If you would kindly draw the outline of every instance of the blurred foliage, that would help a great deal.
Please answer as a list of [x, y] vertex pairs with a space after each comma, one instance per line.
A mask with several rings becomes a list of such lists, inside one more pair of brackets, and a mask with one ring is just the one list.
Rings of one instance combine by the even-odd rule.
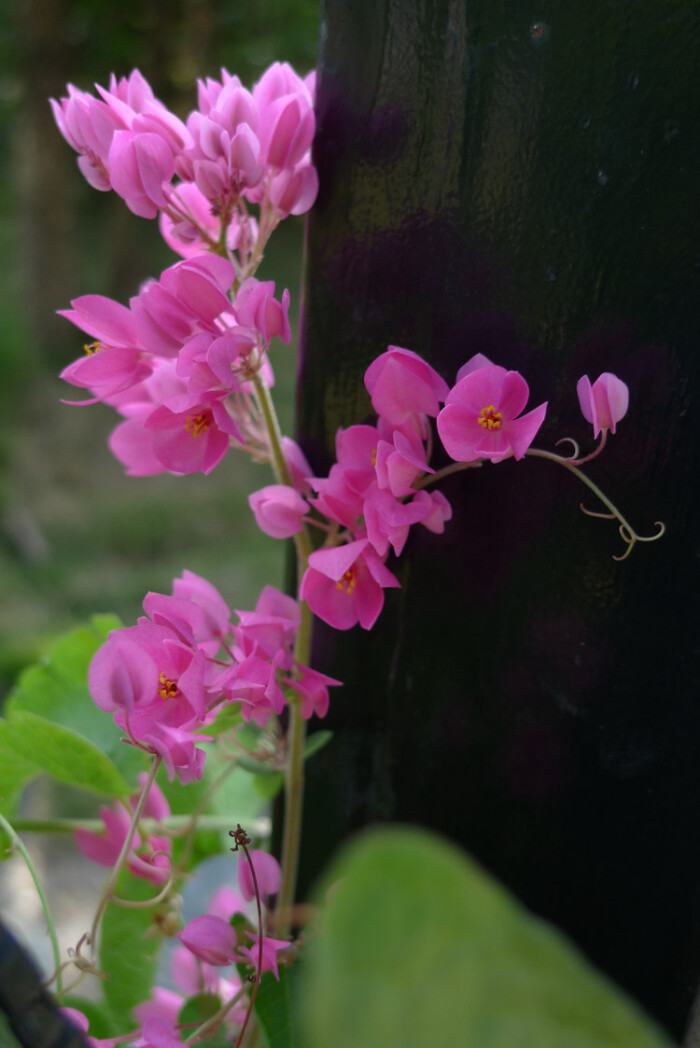
[[[211, 477], [128, 479], [106, 449], [106, 436], [117, 420], [113, 412], [101, 406], [75, 409], [61, 405], [60, 398], [81, 399], [79, 391], [63, 386], [56, 376], [80, 351], [82, 336], [55, 312], [79, 295], [97, 292], [126, 302], [144, 280], [177, 260], [160, 239], [156, 223], [135, 217], [114, 194], [94, 192], [76, 169], [75, 155], [56, 129], [47, 99], [64, 95], [69, 82], [86, 91], [138, 66], [162, 101], [183, 118], [196, 106], [196, 77], [218, 77], [222, 65], [250, 87], [273, 60], [288, 61], [303, 74], [315, 64], [319, 0], [262, 0], [253, 6], [225, 0], [128, 0], [107, 6], [99, 0], [10, 0], [0, 6], [0, 517], [0, 695], [53, 635], [95, 611], [116, 611], [126, 622], [133, 621], [147, 589], [165, 590], [185, 566], [211, 578], [235, 608], [252, 607], [263, 582], [283, 583], [284, 546], [258, 533], [247, 504], [247, 493], [270, 482], [270, 474], [233, 452]], [[304, 220], [289, 219], [273, 237], [260, 275], [291, 290], [293, 325], [298, 313]], [[295, 348], [279, 346], [273, 356], [284, 427], [291, 427]]]

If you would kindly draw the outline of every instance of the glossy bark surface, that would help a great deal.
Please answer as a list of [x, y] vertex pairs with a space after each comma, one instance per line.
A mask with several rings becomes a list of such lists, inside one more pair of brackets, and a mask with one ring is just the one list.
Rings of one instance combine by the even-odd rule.
[[536, 444], [547, 449], [567, 434], [592, 447], [592, 433], [578, 412], [575, 385], [579, 375], [613, 371], [631, 387], [631, 412], [589, 471], [644, 535], [665, 519], [669, 534], [656, 545], [638, 546], [623, 564], [611, 559], [625, 550], [613, 524], [581, 515], [578, 502], [600, 508], [566, 471], [542, 460], [509, 461], [452, 477], [443, 487], [455, 516], [441, 538], [416, 527], [397, 570], [404, 589], [391, 594], [373, 633], [316, 628], [316, 666], [346, 682], [333, 696], [328, 723], [337, 738], [309, 764], [302, 884], [304, 892], [339, 840], [358, 827], [377, 820], [409, 821], [435, 827], [463, 845], [535, 911], [558, 924], [601, 966], [679, 1036], [700, 978], [700, 691], [698, 687], [698, 434], [700, 266], [700, 72], [700, 18], [697, 5], [666, 0], [602, 0], [558, 6], [543, 0], [411, 0], [407, 3], [326, 0], [322, 18], [316, 154], [322, 189], [309, 225], [304, 347], [300, 378], [300, 437], [317, 473], [328, 470], [336, 429], [371, 417], [361, 378], [368, 363], [391, 343], [423, 353], [451, 383], [460, 364], [477, 351], [526, 375], [533, 406], [548, 398], [549, 414]]

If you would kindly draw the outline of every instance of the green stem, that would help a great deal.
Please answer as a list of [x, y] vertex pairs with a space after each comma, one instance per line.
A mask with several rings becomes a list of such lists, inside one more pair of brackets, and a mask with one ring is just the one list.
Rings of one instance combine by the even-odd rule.
[[282, 448], [282, 436], [277, 415], [268, 386], [258, 372], [254, 377], [253, 382], [268, 434], [271, 463], [276, 480], [281, 484], [293, 486], [292, 478]]
[[47, 923], [48, 932], [51, 940], [56, 974], [56, 994], [60, 995], [62, 991], [62, 984], [60, 950], [55, 925], [46, 895], [33, 862], [24, 844], [13, 825], [0, 813], [0, 826], [9, 837], [12, 842], [13, 847], [19, 851], [23, 858], [35, 886]]
[[418, 490], [434, 484], [455, 473], [471, 468], [475, 468], [482, 465], [482, 459], [470, 462], [456, 462], [432, 474], [426, 474], [414, 483], [414, 488]]
[[133, 814], [130, 827], [120, 853], [105, 886], [87, 941], [94, 953], [96, 946], [97, 935], [101, 921], [121, 871], [127, 860], [131, 845], [152, 784], [162, 760], [160, 756], [155, 755], [136, 807]]
[[[285, 806], [281, 863], [282, 878], [277, 907], [279, 915], [278, 935], [282, 938], [287, 937], [290, 927], [290, 913], [295, 897], [300, 847], [304, 785], [304, 748], [306, 725], [301, 715], [298, 702], [289, 704], [289, 716], [287, 762], [285, 781]], [[303, 603], [302, 609], [309, 607]]]
[[[289, 915], [295, 896], [300, 846], [304, 784], [304, 746], [306, 726], [297, 701], [291, 700], [288, 705], [289, 711], [287, 762], [285, 774], [285, 804], [281, 862], [282, 878], [278, 901], [278, 912], [280, 916], [279, 934], [282, 938], [289, 932]], [[255, 375], [255, 388], [267, 429], [272, 466], [278, 483], [293, 486], [291, 474], [282, 450], [280, 427], [269, 390], [260, 376]], [[311, 610], [305, 602], [301, 602], [301, 620], [295, 644], [295, 661], [302, 665], [308, 665], [310, 661], [312, 618]], [[297, 575], [300, 580], [307, 568], [312, 546], [308, 528], [294, 535], [297, 558]]]
[[596, 513], [587, 509], [581, 503], [581, 508], [587, 515], [603, 517], [607, 519], [615, 519], [620, 523], [619, 532], [627, 547], [624, 555], [612, 557], [618, 561], [626, 559], [636, 542], [654, 542], [665, 533], [665, 525], [657, 520], [656, 525], [659, 529], [656, 534], [649, 536], [639, 535], [614, 504], [588, 476], [569, 459], [540, 449], [530, 448], [525, 452], [526, 456], [543, 458], [556, 463], [564, 467], [572, 473], [595, 494], [596, 498], [608, 509], [609, 514]]
[[202, 1035], [213, 1029], [217, 1028], [230, 1010], [238, 1003], [243, 996], [246, 990], [244, 985], [235, 995], [212, 1016], [211, 1016], [190, 1035], [184, 1043], [187, 1045], [197, 1042], [201, 1039]]
[[[31, 832], [61, 834], [72, 833], [79, 829], [84, 829], [94, 832], [104, 831], [104, 822], [100, 819], [74, 819], [57, 817], [52, 819], [19, 818], [15, 820], [15, 829], [20, 832], [31, 833]], [[159, 820], [150, 818], [142, 819], [140, 823], [142, 829], [148, 836], [164, 829], [176, 835], [180, 832], [188, 829], [192, 821], [192, 815], [172, 815]], [[231, 823], [231, 815], [199, 815], [197, 819], [197, 828], [205, 830], [227, 830]], [[257, 837], [269, 837], [269, 820], [266, 817], [251, 821], [253, 834]]]
[[569, 460], [554, 453], [530, 447], [524, 454], [529, 457], [540, 457], [559, 464], [566, 468], [591, 490], [613, 515], [617, 519], [634, 535], [634, 530], [620, 513], [616, 506], [610, 501], [596, 484], [580, 469]]

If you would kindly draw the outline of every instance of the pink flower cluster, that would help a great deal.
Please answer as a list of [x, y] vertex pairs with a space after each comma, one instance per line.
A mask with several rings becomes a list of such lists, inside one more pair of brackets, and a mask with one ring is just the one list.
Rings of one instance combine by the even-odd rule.
[[93, 394], [85, 403], [105, 400], [125, 418], [111, 436], [110, 447], [130, 475], [146, 476], [168, 471], [175, 473], [211, 472], [234, 444], [265, 460], [270, 456], [266, 432], [253, 394], [256, 380], [270, 387], [274, 380], [267, 353], [273, 337], [290, 342], [289, 292], [276, 299], [274, 283], [257, 281], [254, 276], [268, 238], [282, 219], [308, 211], [317, 195], [318, 179], [309, 154], [316, 126], [313, 108], [314, 76], [301, 79], [288, 64], [274, 63], [249, 92], [236, 77], [222, 69], [221, 79], [198, 82], [198, 107], [184, 122], [167, 110], [138, 71], [97, 90], [99, 98], [69, 85], [67, 97], [51, 103], [59, 129], [79, 155], [79, 168], [96, 189], [114, 189], [135, 213], [151, 219], [160, 214], [160, 229], [166, 241], [183, 259], [143, 286], [127, 307], [101, 295], [82, 295], [62, 314], [90, 336], [85, 356], [63, 369], [64, 380]]
[[249, 501], [261, 530], [280, 539], [300, 531], [312, 512], [328, 533], [327, 545], [311, 554], [299, 593], [317, 615], [336, 628], [349, 629], [357, 623], [369, 630], [383, 608], [383, 589], [400, 585], [385, 563], [390, 550], [400, 555], [412, 525], [419, 523], [434, 533], [442, 533], [452, 511], [446, 498], [439, 492], [427, 492], [425, 486], [434, 471], [428, 462], [431, 439], [430, 418], [437, 418], [437, 430], [450, 457], [465, 463], [483, 458], [499, 461], [510, 455], [521, 458], [544, 418], [546, 404], [518, 418], [527, 399], [527, 385], [519, 373], [506, 371], [482, 357], [473, 358], [460, 372], [453, 390], [419, 355], [407, 349], [392, 346], [366, 369], [365, 384], [378, 417], [375, 425], [358, 425], [339, 430], [336, 440], [337, 461], [326, 478], [311, 477], [309, 466], [297, 468], [294, 488], [276, 484], [252, 495]]
[[[384, 589], [400, 585], [385, 563], [389, 552], [401, 554], [413, 523], [440, 534], [451, 516], [450, 506], [443, 494], [424, 490], [434, 471], [428, 462], [431, 439], [430, 417], [434, 419], [444, 449], [453, 461], [465, 463], [523, 458], [543, 422], [548, 404], [544, 403], [523, 415], [528, 398], [528, 384], [518, 372], [505, 370], [478, 353], [460, 369], [452, 389], [428, 364], [411, 350], [390, 346], [365, 372], [365, 384], [378, 418], [375, 425], [358, 425], [337, 431], [336, 460], [327, 478], [311, 477], [311, 470], [295, 449], [294, 486], [271, 485], [251, 495], [249, 501], [260, 529], [275, 538], [287, 538], [301, 531], [306, 523], [316, 524], [328, 532], [325, 545], [311, 554], [300, 586], [300, 598], [306, 600], [315, 614], [337, 629], [348, 629], [358, 623], [367, 630], [373, 626], [383, 606]], [[628, 388], [615, 376], [605, 374], [592, 386], [586, 376], [577, 385], [582, 411], [596, 432], [611, 427], [626, 413]]]
[[221, 461], [232, 444], [256, 450], [260, 457], [267, 457], [267, 442], [252, 395], [252, 378], [260, 372], [269, 387], [274, 381], [267, 354], [272, 337], [290, 342], [289, 293], [285, 291], [280, 301], [274, 297], [274, 282], [261, 282], [250, 276], [239, 288], [233, 307], [228, 296], [236, 279], [231, 261], [209, 254], [199, 254], [165, 269], [158, 281], [149, 281], [126, 307], [102, 295], [86, 295], [74, 300], [63, 315], [95, 340], [86, 346], [87, 355], [63, 369], [62, 379], [93, 392], [88, 404], [100, 400], [113, 405], [125, 419], [110, 436], [110, 448], [131, 475], [144, 476], [170, 471], [174, 473], [209, 472]]
[[284, 689], [295, 695], [303, 717], [324, 716], [328, 707], [328, 687], [340, 683], [295, 661], [293, 647], [301, 616], [297, 602], [269, 585], [263, 590], [254, 611], [237, 612], [238, 625], [230, 624], [231, 613], [220, 594], [209, 582], [187, 570], [174, 582], [172, 596], [149, 592], [143, 602], [146, 614], [135, 626], [114, 630], [93, 658], [89, 673], [89, 688], [96, 705], [112, 715], [130, 743], [163, 759], [171, 781], [175, 775], [184, 783], [201, 778], [206, 754], [197, 744], [207, 740], [206, 727], [221, 708], [233, 703], [239, 704], [243, 718], [263, 726], [273, 714], [281, 714], [287, 701]]
[[[231, 925], [231, 918], [237, 913], [246, 914], [245, 904], [237, 904], [223, 913], [222, 908], [210, 905], [206, 914], [192, 918], [179, 935], [179, 939], [186, 949], [202, 963], [202, 967], [210, 979], [219, 978], [215, 968], [243, 962], [256, 971], [260, 952], [260, 933], [248, 930], [244, 933], [250, 944], [240, 943], [238, 930]], [[262, 900], [279, 892], [281, 881], [280, 865], [273, 855], [256, 849], [250, 849], [248, 853], [255, 869], [255, 875]], [[289, 946], [289, 942], [262, 935], [262, 972], [271, 971], [278, 978], [278, 952]], [[242, 855], [239, 859], [238, 875], [240, 892], [243, 900], [250, 902], [255, 898], [255, 890], [249, 863]]]
[[236, 77], [222, 69], [220, 80], [198, 81], [198, 108], [183, 122], [166, 108], [137, 69], [127, 79], [111, 76], [108, 89], [97, 85], [98, 97], [68, 85], [68, 96], [51, 102], [55, 120], [65, 139], [79, 155], [78, 166], [90, 185], [101, 191], [114, 190], [135, 214], [150, 219], [162, 214], [167, 236], [187, 250], [194, 241], [214, 245], [225, 242], [244, 257], [257, 239], [257, 227], [247, 215], [246, 202], [260, 205], [261, 224], [274, 225], [289, 214], [302, 214], [312, 206], [319, 186], [316, 172], [310, 161], [310, 148], [316, 127], [313, 109], [314, 73], [303, 81], [288, 64], [274, 63], [249, 92]]
[[[260, 953], [260, 929], [255, 930], [249, 916], [256, 910], [249, 905], [255, 896], [249, 864], [241, 853], [238, 865], [239, 891], [224, 885], [214, 893], [204, 914], [191, 919], [178, 935], [181, 945], [172, 950], [171, 979], [175, 989], [153, 986], [150, 998], [134, 1008], [133, 1013], [140, 1026], [126, 1040], [136, 1048], [173, 1048], [182, 1044], [179, 1017], [187, 999], [203, 993], [215, 995], [224, 1006], [240, 992], [243, 983], [235, 965], [243, 964], [256, 972]], [[253, 864], [263, 905], [279, 890], [281, 879], [279, 863], [271, 854], [251, 848], [248, 853]], [[290, 943], [262, 934], [262, 972], [269, 971], [279, 980], [279, 955]], [[245, 998], [227, 1012], [223, 1021], [233, 1032], [245, 1019], [247, 1002]], [[64, 1007], [63, 1011], [87, 1036], [89, 1027], [87, 1016], [76, 1009]], [[102, 1039], [86, 1036], [90, 1048], [112, 1048], [126, 1038]], [[240, 933], [232, 922], [235, 917], [240, 923]]]

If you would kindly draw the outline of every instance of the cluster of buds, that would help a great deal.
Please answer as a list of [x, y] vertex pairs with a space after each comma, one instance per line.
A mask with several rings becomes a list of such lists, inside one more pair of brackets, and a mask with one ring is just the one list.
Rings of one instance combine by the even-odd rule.
[[[249, 92], [236, 77], [222, 69], [221, 79], [198, 82], [198, 108], [183, 122], [160, 102], [137, 69], [127, 78], [110, 77], [109, 88], [97, 86], [99, 98], [68, 85], [68, 96], [51, 102], [58, 128], [79, 156], [78, 167], [92, 186], [103, 191], [112, 189], [123, 198], [132, 212], [148, 219], [159, 215], [166, 238], [185, 256], [195, 244], [216, 250], [223, 244], [235, 257], [238, 280], [245, 278], [269, 234], [284, 216], [304, 213], [314, 204], [319, 182], [309, 155], [316, 124], [313, 109], [314, 73], [303, 81], [288, 64], [274, 63]], [[247, 204], [259, 205], [259, 221], [249, 217]]]

